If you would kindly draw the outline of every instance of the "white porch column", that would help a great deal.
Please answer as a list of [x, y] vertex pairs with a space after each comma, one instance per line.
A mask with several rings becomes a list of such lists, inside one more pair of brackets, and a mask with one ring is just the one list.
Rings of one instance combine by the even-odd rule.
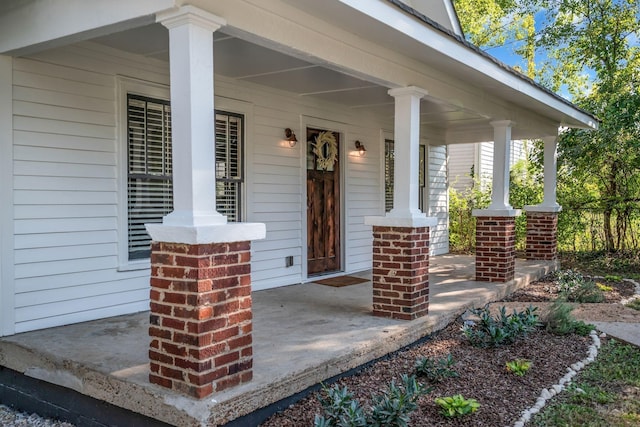
[[414, 86], [403, 88], [392, 89], [387, 92], [395, 98], [394, 149], [394, 162], [396, 166], [394, 170], [394, 207], [387, 216], [397, 218], [424, 218], [425, 214], [420, 211], [418, 198], [419, 184], [419, 149], [420, 127], [420, 101], [428, 92], [424, 90]]
[[378, 316], [406, 320], [412, 320], [428, 314], [429, 298], [429, 253], [430, 227], [437, 225], [437, 218], [429, 218], [418, 208], [419, 173], [420, 101], [428, 92], [417, 87], [390, 89], [388, 93], [395, 98], [394, 149], [394, 208], [383, 217], [365, 217], [365, 224], [373, 226], [373, 315]]
[[544, 147], [544, 196], [542, 204], [537, 206], [547, 212], [560, 211], [561, 207], [557, 202], [557, 136], [543, 137]]
[[559, 212], [563, 209], [557, 202], [557, 136], [542, 137], [544, 144], [544, 194], [542, 203], [538, 205], [528, 205], [524, 207], [525, 211], [530, 212]]
[[511, 121], [504, 120], [490, 122], [494, 129], [493, 175], [492, 190], [492, 198], [491, 203], [488, 209], [493, 210], [512, 210], [512, 206], [509, 203], [509, 183], [510, 161], [511, 139], [511, 127], [515, 124]]
[[563, 209], [556, 201], [557, 175], [557, 136], [543, 137], [544, 147], [544, 193], [543, 202], [538, 205], [528, 205], [524, 207], [527, 218], [526, 251], [526, 258], [533, 260], [546, 260], [553, 261], [557, 260], [558, 248], [558, 222], [559, 212]]
[[157, 15], [157, 21], [169, 29], [170, 49], [170, 74], [172, 119], [174, 211], [163, 219], [163, 224], [179, 226], [202, 226], [226, 223], [226, 218], [216, 211], [215, 187], [214, 98], [213, 33], [227, 22], [223, 19], [192, 6], [186, 6], [179, 9]]
[[511, 140], [511, 127], [515, 124], [511, 121], [503, 120], [490, 122], [494, 129], [494, 142], [492, 200], [487, 209], [473, 209], [472, 214], [477, 217], [476, 224], [476, 260], [475, 264], [476, 280], [503, 283], [514, 279], [515, 269], [515, 217], [521, 213], [509, 204], [509, 176]]
[[162, 224], [145, 224], [151, 240], [149, 382], [201, 399], [228, 388], [251, 381], [253, 373], [251, 274], [251, 241], [265, 238], [267, 228], [261, 223], [227, 223], [226, 217], [216, 211], [215, 174], [213, 32], [225, 24], [225, 20], [190, 5], [157, 16], [157, 20], [169, 29], [173, 147], [173, 179], [174, 211], [165, 217]]

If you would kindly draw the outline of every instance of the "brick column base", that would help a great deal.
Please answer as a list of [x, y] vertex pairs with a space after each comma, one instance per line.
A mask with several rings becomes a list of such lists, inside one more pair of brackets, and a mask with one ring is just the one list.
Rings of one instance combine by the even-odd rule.
[[510, 281], [514, 278], [515, 268], [515, 217], [478, 216], [476, 226], [476, 280], [502, 283]]
[[548, 212], [526, 211], [526, 218], [527, 227], [526, 234], [526, 259], [531, 260], [557, 260], [557, 247], [558, 212]]
[[250, 266], [250, 242], [199, 244], [194, 245], [158, 242], [152, 243], [151, 266], [151, 309], [149, 333], [151, 340], [149, 352], [150, 364], [149, 382], [199, 398], [203, 398], [213, 393], [252, 380], [252, 308]]
[[429, 298], [429, 227], [418, 227], [420, 228], [373, 226], [373, 314], [377, 316], [405, 320], [410, 320], [427, 315]]

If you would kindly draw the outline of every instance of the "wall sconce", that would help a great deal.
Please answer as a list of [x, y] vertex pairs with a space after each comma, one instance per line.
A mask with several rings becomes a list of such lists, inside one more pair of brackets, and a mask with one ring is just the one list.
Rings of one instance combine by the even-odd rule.
[[355, 141], [355, 146], [360, 156], [365, 156], [366, 152], [366, 149], [364, 145], [358, 140]]
[[285, 132], [285, 139], [289, 144], [289, 145], [292, 149], [296, 144], [298, 140], [297, 139], [295, 134], [290, 128], [286, 128], [284, 132]]

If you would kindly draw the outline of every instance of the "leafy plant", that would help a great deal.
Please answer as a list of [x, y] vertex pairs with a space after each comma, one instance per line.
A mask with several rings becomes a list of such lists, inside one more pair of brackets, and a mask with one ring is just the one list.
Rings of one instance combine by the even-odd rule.
[[596, 285], [598, 288], [599, 289], [604, 292], [610, 292], [614, 290], [615, 289], [611, 286], [601, 283], [597, 282]]
[[493, 347], [514, 343], [517, 339], [525, 336], [539, 326], [537, 307], [530, 306], [520, 313], [514, 310], [512, 314], [507, 314], [505, 305], [499, 309], [499, 313], [496, 317], [492, 316], [488, 307], [470, 310], [473, 314], [479, 317], [478, 323], [472, 322], [466, 322], [462, 328], [463, 333], [472, 345], [480, 347]]
[[415, 376], [408, 377], [406, 374], [401, 376], [403, 386], [398, 388], [393, 380], [384, 394], [378, 396], [374, 396], [369, 425], [377, 427], [407, 427], [410, 415], [417, 407], [417, 401], [419, 397], [428, 393], [432, 389], [426, 389], [416, 380]]
[[465, 399], [463, 395], [459, 394], [451, 396], [438, 398], [435, 399], [435, 403], [440, 406], [442, 415], [448, 418], [458, 417], [470, 414], [477, 411], [480, 405], [475, 399]]
[[583, 303], [598, 303], [604, 301], [605, 297], [603, 291], [597, 286], [595, 282], [588, 280], [581, 284], [578, 288], [574, 289], [567, 297], [571, 301]]
[[626, 304], [626, 306], [636, 310], [639, 310], [640, 312], [640, 299], [635, 299]]
[[594, 282], [585, 278], [583, 275], [573, 270], [565, 270], [557, 273], [556, 278], [557, 289], [567, 300], [575, 302], [586, 303], [595, 303], [602, 302], [604, 298], [603, 290]]
[[587, 324], [582, 321], [576, 321], [571, 314], [573, 307], [561, 299], [557, 299], [552, 305], [546, 317], [546, 329], [550, 332], [556, 335], [565, 335], [573, 333], [583, 336], [587, 335], [596, 327], [591, 324]]
[[323, 385], [322, 388], [327, 397], [325, 398], [320, 397], [320, 402], [324, 410], [324, 416], [316, 415], [314, 422], [314, 427], [358, 427], [367, 425], [366, 417], [363, 409], [360, 405], [358, 401], [354, 400], [351, 392], [349, 392], [346, 386], [342, 388], [336, 386], [329, 388]]
[[576, 288], [580, 286], [585, 280], [584, 276], [578, 272], [570, 269], [568, 270], [561, 270], [556, 273], [556, 283], [558, 292], [567, 294], [572, 292]]
[[425, 376], [430, 382], [441, 382], [447, 378], [458, 377], [458, 373], [450, 367], [456, 364], [450, 353], [447, 357], [435, 360], [427, 357], [421, 357], [416, 361], [415, 368], [418, 375]]
[[475, 177], [472, 170], [471, 175], [474, 180], [474, 185], [470, 188], [462, 191], [458, 191], [451, 186], [449, 192], [449, 216], [450, 220], [449, 229], [449, 241], [451, 250], [455, 252], [471, 252], [475, 247], [476, 219], [472, 214], [473, 209], [479, 209], [487, 207], [490, 202], [490, 186], [481, 186], [479, 177]]
[[575, 321], [573, 325], [573, 333], [574, 333], [581, 336], [587, 336], [589, 335], [591, 331], [596, 329], [596, 326], [592, 324], [588, 324], [580, 320], [581, 321]]
[[531, 361], [524, 359], [516, 359], [506, 363], [506, 367], [507, 371], [512, 372], [518, 376], [524, 376], [530, 368], [532, 364]]
[[319, 397], [325, 415], [315, 415], [314, 427], [358, 427], [369, 426], [380, 427], [384, 426], [395, 427], [407, 427], [410, 415], [417, 407], [417, 399], [431, 391], [418, 382], [415, 376], [402, 375], [401, 379], [402, 385], [398, 386], [393, 380], [382, 395], [372, 396], [372, 407], [367, 412], [353, 396], [346, 387], [341, 388], [337, 386], [330, 388], [323, 386], [323, 390], [327, 397]]

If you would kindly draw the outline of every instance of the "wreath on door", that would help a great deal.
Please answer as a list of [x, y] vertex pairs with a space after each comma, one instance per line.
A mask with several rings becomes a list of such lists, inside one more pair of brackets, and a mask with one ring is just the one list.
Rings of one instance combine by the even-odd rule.
[[312, 143], [313, 148], [313, 152], [317, 157], [317, 164], [321, 169], [325, 170], [334, 165], [337, 159], [338, 152], [338, 148], [336, 139], [332, 132], [328, 131], [324, 131], [319, 133], [315, 138], [315, 143]]

